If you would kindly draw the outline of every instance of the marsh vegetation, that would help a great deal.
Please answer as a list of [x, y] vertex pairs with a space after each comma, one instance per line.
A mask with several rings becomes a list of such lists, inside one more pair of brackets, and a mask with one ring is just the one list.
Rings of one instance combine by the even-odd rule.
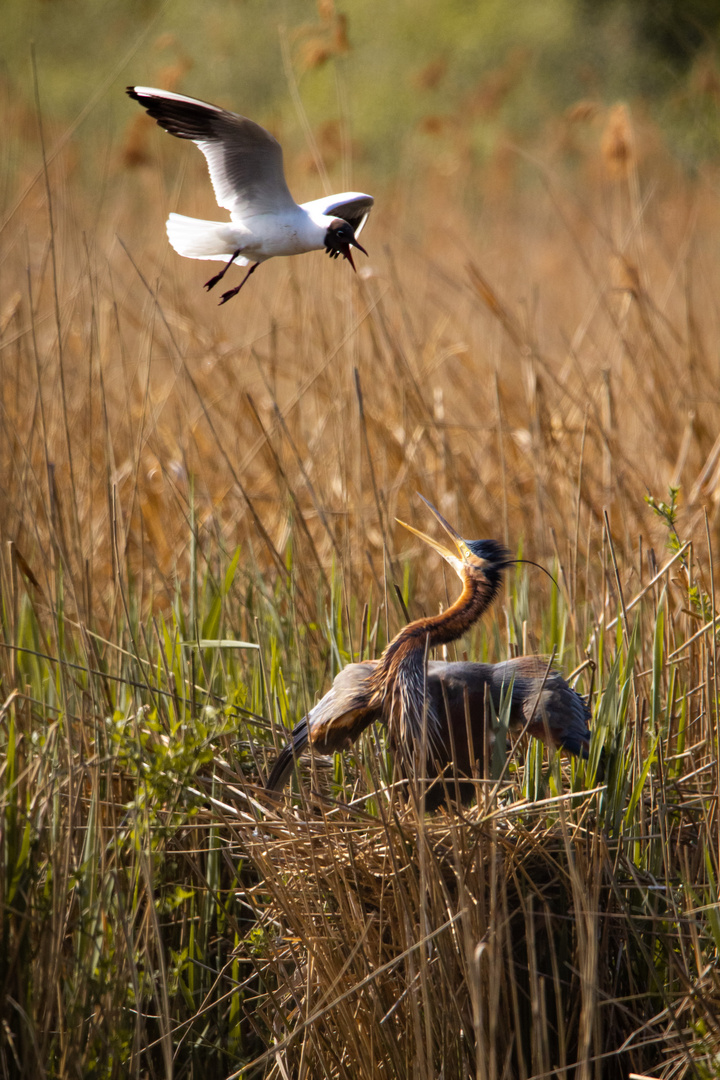
[[[496, 71], [455, 114], [420, 118], [387, 180], [374, 181], [347, 119], [311, 131], [309, 154], [287, 157], [292, 191], [318, 183], [313, 150], [344, 187], [366, 187], [378, 200], [363, 239], [371, 255], [357, 276], [319, 254], [269, 262], [227, 309], [202, 290], [207, 265], [178, 259], [165, 243], [167, 210], [215, 214], [201, 159], [132, 112], [89, 177], [85, 147], [47, 110], [12, 97], [4, 162], [0, 315], [0, 1070], [17, 1077], [479, 1077], [715, 1077], [720, 1069], [719, 745], [715, 583], [720, 495], [718, 347], [720, 340], [717, 168], [710, 156], [689, 176], [647, 112], [588, 99], [552, 113], [524, 144], [502, 134], [502, 103], [512, 84], [512, 55], [504, 84]], [[394, 796], [382, 730], [372, 731], [342, 758], [308, 760], [285, 803], [269, 805], [258, 788], [287, 732], [348, 661], [377, 655], [407, 617], [436, 610], [454, 595], [436, 556], [407, 538], [395, 515], [428, 530], [419, 490], [467, 537], [493, 536], [552, 569], [560, 588], [524, 565], [511, 573], [499, 604], [449, 656], [493, 661], [528, 651], [551, 655], [592, 703], [593, 737], [589, 761], [569, 761], [526, 739], [487, 764], [474, 806], [426, 815]], [[714, 109], [719, 81], [706, 61], [691, 87]], [[497, 134], [478, 159], [477, 131], [486, 116]]]

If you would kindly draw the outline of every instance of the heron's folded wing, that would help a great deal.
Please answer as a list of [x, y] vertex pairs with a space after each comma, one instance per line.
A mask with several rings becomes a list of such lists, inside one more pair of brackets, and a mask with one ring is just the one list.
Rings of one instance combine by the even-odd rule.
[[288, 745], [280, 752], [266, 783], [266, 788], [279, 791], [288, 779], [296, 759], [311, 741], [319, 753], [328, 754], [347, 748], [380, 714], [380, 709], [370, 707], [371, 688], [367, 679], [376, 665], [374, 661], [347, 665], [337, 676], [330, 690], [293, 729]]

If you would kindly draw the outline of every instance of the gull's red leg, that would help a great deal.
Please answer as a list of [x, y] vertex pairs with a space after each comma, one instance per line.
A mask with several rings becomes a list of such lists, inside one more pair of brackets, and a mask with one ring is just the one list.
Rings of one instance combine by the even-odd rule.
[[222, 297], [219, 303], [219, 306], [225, 303], [239, 292], [248, 279], [260, 264], [261, 263], [257, 262], [252, 264], [246, 275], [238, 286], [222, 294]]
[[228, 262], [221, 271], [206, 282], [204, 287], [209, 291], [222, 279], [234, 261], [241, 253], [241, 249], [237, 249], [233, 254]]

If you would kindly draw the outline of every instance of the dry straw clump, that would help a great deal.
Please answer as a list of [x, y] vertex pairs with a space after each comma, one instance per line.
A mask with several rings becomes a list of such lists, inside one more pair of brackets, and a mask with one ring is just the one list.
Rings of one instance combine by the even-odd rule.
[[[718, 340], [717, 198], [707, 176], [685, 179], [650, 127], [594, 106], [555, 123], [543, 140], [550, 160], [528, 159], [504, 142], [480, 178], [468, 126], [437, 130], [438, 152], [399, 165], [398, 187], [381, 190], [366, 237], [371, 258], [357, 278], [319, 255], [267, 264], [236, 301], [219, 311], [201, 287], [208, 270], [168, 252], [161, 223], [177, 203], [177, 147], [160, 138], [88, 186], [75, 153], [46, 124], [44, 154], [23, 123], [24, 151], [5, 184], [0, 273], [0, 843], [0, 1069], [13, 1076], [329, 1076], [516, 1077], [715, 1076], [718, 1070], [718, 750], [714, 565], [720, 496], [715, 357]], [[394, 798], [381, 736], [325, 770], [319, 761], [284, 809], [264, 805], [257, 786], [290, 727], [348, 660], [376, 656], [405, 618], [446, 604], [452, 586], [399, 535], [395, 515], [427, 528], [412, 495], [418, 489], [468, 537], [493, 536], [556, 568], [559, 590], [518, 573], [497, 609], [456, 651], [481, 660], [552, 650], [591, 700], [595, 735], [588, 764], [562, 765], [536, 745], [517, 745], [505, 775], [479, 782], [478, 807], [429, 815]], [[188, 160], [182, 210], [213, 215], [193, 195], [207, 190], [200, 161]]]
[[[310, 814], [243, 819], [235, 816], [238, 840], [254, 871], [255, 884], [245, 892], [263, 936], [255, 941], [255, 965], [260, 990], [245, 1003], [255, 1022], [263, 1024], [276, 1044], [254, 1062], [275, 1062], [276, 1075], [387, 1076], [546, 1076], [565, 1075], [622, 1077], [660, 1064], [665, 1075], [691, 1074], [699, 1060], [693, 1026], [714, 1022], [718, 1001], [717, 975], [708, 968], [681, 991], [677, 965], [661, 974], [652, 955], [661, 949], [679, 955], [692, 951], [696, 928], [690, 912], [668, 919], [670, 893], [639, 868], [625, 841], [599, 828], [607, 803], [595, 793], [510, 804], [508, 787], [493, 809], [481, 793], [479, 810], [425, 817], [380, 798], [374, 815], [321, 800]], [[672, 846], [694, 843], [689, 816], [665, 837]]]

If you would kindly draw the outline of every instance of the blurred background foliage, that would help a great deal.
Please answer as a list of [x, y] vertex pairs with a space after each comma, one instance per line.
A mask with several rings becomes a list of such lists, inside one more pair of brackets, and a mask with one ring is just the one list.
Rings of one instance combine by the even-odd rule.
[[280, 0], [212, 0], [201, 5], [189, 0], [3, 0], [0, 57], [7, 107], [27, 109], [34, 128], [30, 43], [35, 42], [43, 115], [61, 125], [73, 123], [96, 94], [98, 99], [78, 130], [78, 140], [97, 166], [121, 124], [137, 120], [131, 105], [116, 91], [126, 82], [157, 84], [216, 101], [264, 122], [280, 135], [289, 151], [302, 152], [304, 136], [294, 111], [290, 83], [295, 83], [328, 169], [349, 158], [377, 181], [397, 173], [399, 163], [441, 159], [449, 172], [458, 149], [481, 160], [494, 152], [498, 138], [546, 146], [553, 141], [548, 119], [582, 102], [600, 107], [622, 97], [636, 105], [639, 98], [687, 168], [720, 151], [717, 115], [720, 87], [716, 64], [720, 11], [717, 0], [520, 0], [508, 4], [502, 0], [398, 0], [390, 5], [383, 0]]

